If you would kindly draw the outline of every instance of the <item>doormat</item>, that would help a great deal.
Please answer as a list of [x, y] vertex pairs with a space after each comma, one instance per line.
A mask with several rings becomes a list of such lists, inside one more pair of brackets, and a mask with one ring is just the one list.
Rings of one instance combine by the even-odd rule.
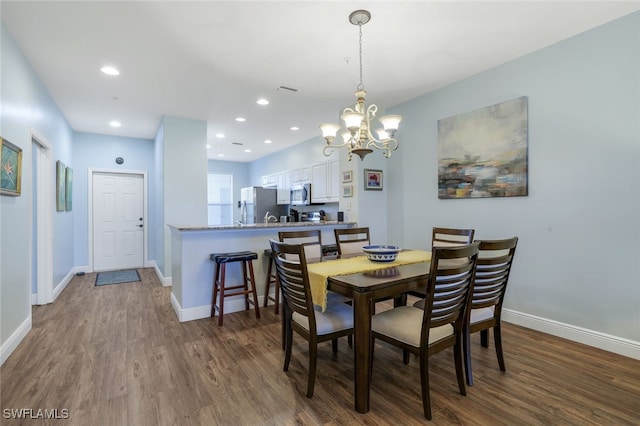
[[141, 281], [137, 270], [133, 269], [128, 270], [122, 270], [116, 271], [102, 272], [98, 273], [96, 277], [95, 286], [107, 285]]

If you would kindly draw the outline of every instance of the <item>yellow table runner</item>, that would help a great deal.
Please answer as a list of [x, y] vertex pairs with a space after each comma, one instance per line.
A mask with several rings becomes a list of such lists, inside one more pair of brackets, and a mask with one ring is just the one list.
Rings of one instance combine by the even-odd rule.
[[307, 264], [311, 291], [314, 304], [321, 306], [323, 311], [326, 309], [327, 291], [327, 280], [329, 276], [345, 275], [382, 269], [396, 266], [429, 261], [431, 258], [431, 252], [420, 250], [406, 250], [400, 252], [396, 260], [392, 262], [375, 262], [371, 261], [365, 256], [360, 256], [342, 259], [338, 259], [315, 263]]

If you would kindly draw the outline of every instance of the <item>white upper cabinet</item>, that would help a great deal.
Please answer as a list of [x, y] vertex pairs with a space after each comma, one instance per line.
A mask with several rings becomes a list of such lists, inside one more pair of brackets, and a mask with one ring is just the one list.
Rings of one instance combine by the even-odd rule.
[[324, 203], [331, 202], [339, 202], [340, 189], [339, 172], [339, 161], [334, 160], [332, 161], [318, 163], [311, 166], [311, 188], [312, 202]]
[[291, 180], [293, 185], [303, 184], [306, 183], [310, 183], [311, 177], [311, 168], [308, 166], [300, 168], [291, 171]]
[[329, 190], [328, 197], [331, 202], [339, 202], [340, 192], [340, 186], [341, 182], [340, 175], [340, 166], [338, 160], [334, 160], [328, 162], [329, 180], [328, 188]]
[[277, 174], [277, 204], [290, 204], [290, 191], [292, 183], [291, 182], [291, 171], [285, 171]]
[[277, 185], [277, 174], [270, 174], [272, 175], [268, 175], [262, 176], [261, 183], [262, 181], [262, 186], [266, 188], [275, 188]]
[[311, 166], [311, 202], [327, 202], [328, 198], [328, 177], [327, 162], [322, 162]]

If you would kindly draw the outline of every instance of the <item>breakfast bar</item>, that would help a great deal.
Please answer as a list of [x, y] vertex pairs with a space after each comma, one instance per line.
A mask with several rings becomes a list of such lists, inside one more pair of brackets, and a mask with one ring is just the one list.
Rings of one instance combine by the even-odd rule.
[[[321, 229], [323, 245], [335, 245], [334, 229], [356, 227], [357, 223], [351, 222], [321, 221], [323, 222], [294, 222], [259, 224], [235, 226], [186, 226], [168, 225], [171, 233], [172, 284], [171, 303], [180, 322], [210, 317], [211, 312], [213, 265], [209, 258], [210, 253], [223, 252], [252, 251], [258, 254], [258, 259], [254, 262], [255, 278], [260, 301], [262, 303], [267, 268], [269, 259], [263, 255], [265, 249], [270, 248], [269, 239], [278, 239], [278, 232], [314, 229]], [[245, 309], [244, 298], [238, 297], [225, 301], [225, 312], [230, 313]], [[241, 280], [241, 273], [234, 268], [228, 272], [228, 279], [230, 283]]]

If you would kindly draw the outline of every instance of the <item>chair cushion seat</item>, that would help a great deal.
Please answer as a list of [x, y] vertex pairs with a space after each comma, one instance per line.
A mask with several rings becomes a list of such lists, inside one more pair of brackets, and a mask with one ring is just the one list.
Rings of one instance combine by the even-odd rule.
[[[328, 303], [325, 312], [322, 312], [320, 307], [315, 307], [315, 312], [317, 335], [323, 335], [351, 328], [353, 328], [353, 311], [352, 306], [344, 303]], [[309, 323], [307, 317], [296, 312], [292, 313], [292, 320], [297, 323], [309, 332]]]
[[211, 260], [217, 263], [226, 263], [230, 262], [243, 261], [254, 260], [258, 258], [257, 253], [249, 251], [244, 251], [240, 252], [220, 253], [214, 253], [210, 255], [210, 260]]
[[494, 316], [495, 307], [495, 306], [475, 309], [471, 309], [470, 322], [472, 324], [493, 318]]
[[[413, 307], [403, 306], [376, 314], [372, 318], [372, 330], [377, 333], [388, 336], [415, 347], [420, 347], [420, 338], [422, 330], [422, 323], [424, 311]], [[429, 333], [429, 344], [432, 344], [444, 338], [454, 334], [454, 329], [452, 325], [448, 324], [443, 326], [432, 328]]]

